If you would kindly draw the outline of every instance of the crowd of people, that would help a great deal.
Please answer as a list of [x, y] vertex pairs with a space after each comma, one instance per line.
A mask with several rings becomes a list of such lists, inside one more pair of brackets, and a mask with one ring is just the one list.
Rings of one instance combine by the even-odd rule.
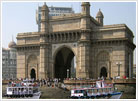
[[43, 86], [50, 87], [59, 87], [60, 82], [61, 84], [61, 79], [56, 78], [52, 79], [51, 78], [47, 78], [47, 79], [36, 80], [36, 82], [38, 82], [41, 88]]
[[[95, 80], [97, 79], [88, 78], [82, 79], [84, 78], [63, 78], [65, 79], [57, 78], [52, 78], [54, 79], [50, 78], [45, 78], [47, 79], [42, 79], [38, 80], [40, 79], [34, 80], [34, 81], [38, 83], [40, 86], [40, 87], [44, 86], [49, 87], [58, 87], [62, 85], [63, 84], [65, 83], [62, 81], [67, 80]], [[25, 79], [28, 79], [26, 78], [22, 79], [24, 78], [19, 78], [21, 79], [12, 80], [9, 81], [9, 85], [11, 82], [12, 81], [19, 81], [22, 80], [21, 81]], [[104, 79], [108, 79], [104, 77], [98, 77], [98, 80], [102, 79], [106, 80]], [[115, 79], [117, 78], [108, 78], [109, 80]], [[125, 76], [123, 79], [127, 79]]]

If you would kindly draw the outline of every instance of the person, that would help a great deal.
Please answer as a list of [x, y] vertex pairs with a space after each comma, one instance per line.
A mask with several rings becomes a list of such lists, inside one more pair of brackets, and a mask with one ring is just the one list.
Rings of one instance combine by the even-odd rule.
[[21, 95], [21, 88], [18, 89], [18, 94]]
[[126, 79], [126, 76], [124, 76], [123, 79]]
[[50, 82], [48, 82], [47, 86], [50, 87]]
[[87, 96], [87, 91], [84, 91], [84, 96]]
[[9, 81], [8, 86], [11, 86], [11, 81]]

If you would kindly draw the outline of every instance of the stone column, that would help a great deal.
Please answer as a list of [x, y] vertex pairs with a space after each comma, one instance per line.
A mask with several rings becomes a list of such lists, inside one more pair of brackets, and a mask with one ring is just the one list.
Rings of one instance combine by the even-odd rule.
[[25, 52], [23, 50], [19, 51], [18, 49], [17, 54], [17, 78], [25, 78], [26, 77], [25, 74], [26, 70], [25, 72], [26, 67], [25, 54]]
[[62, 41], [63, 37], [62, 39], [62, 34], [60, 32], [60, 41]]
[[46, 43], [44, 45], [40, 47], [40, 67], [39, 72], [40, 70], [39, 74], [39, 78], [51, 78], [52, 76], [52, 52], [51, 48], [52, 50], [51, 45], [52, 44]]
[[46, 65], [46, 48], [43, 44], [41, 47], [40, 45], [40, 64], [39, 75], [39, 79], [43, 79], [47, 76], [45, 74], [47, 73], [45, 71], [46, 67], [45, 69]]
[[109, 79], [111, 76], [111, 61], [109, 61]]
[[77, 32], [75, 32], [75, 40], [77, 40]]
[[79, 59], [78, 64], [79, 64], [76, 72], [76, 77], [79, 78], [89, 78], [89, 74], [90, 64], [90, 41], [86, 40], [88, 41], [84, 40], [86, 41], [80, 41], [79, 44], [79, 56], [78, 61]]
[[28, 62], [26, 65], [26, 78], [30, 77], [28, 75]]
[[48, 78], [52, 78], [52, 45], [50, 43], [46, 43], [46, 62], [45, 60], [46, 64], [46, 77]]

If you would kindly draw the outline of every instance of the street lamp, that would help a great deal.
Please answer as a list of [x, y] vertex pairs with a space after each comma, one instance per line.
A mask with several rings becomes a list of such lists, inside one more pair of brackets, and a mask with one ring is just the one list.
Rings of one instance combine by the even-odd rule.
[[120, 76], [120, 67], [122, 63], [120, 62], [116, 62], [116, 64], [118, 67], [118, 76]]
[[67, 69], [67, 78], [69, 78], [69, 69]]

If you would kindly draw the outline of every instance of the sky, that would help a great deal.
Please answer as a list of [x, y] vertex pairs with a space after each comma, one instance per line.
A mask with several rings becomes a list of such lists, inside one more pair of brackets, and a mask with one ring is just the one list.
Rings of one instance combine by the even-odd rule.
[[[36, 23], [36, 10], [38, 7], [43, 5], [43, 2], [2, 2], [2, 43], [2, 47], [7, 48], [10, 41], [12, 41], [12, 35], [14, 40], [16, 43], [16, 37], [18, 33], [27, 32], [36, 32], [38, 31], [38, 27]], [[100, 8], [104, 16], [104, 25], [119, 24], [126, 24], [132, 31], [135, 37], [134, 40], [135, 45], [136, 43], [136, 3], [134, 2], [90, 2], [91, 6], [90, 10], [91, 16], [95, 18], [97, 13]], [[48, 7], [49, 6], [64, 7], [72, 7], [76, 14], [81, 12], [81, 2], [47, 2]], [[134, 51], [134, 63], [136, 63], [136, 51]]]

